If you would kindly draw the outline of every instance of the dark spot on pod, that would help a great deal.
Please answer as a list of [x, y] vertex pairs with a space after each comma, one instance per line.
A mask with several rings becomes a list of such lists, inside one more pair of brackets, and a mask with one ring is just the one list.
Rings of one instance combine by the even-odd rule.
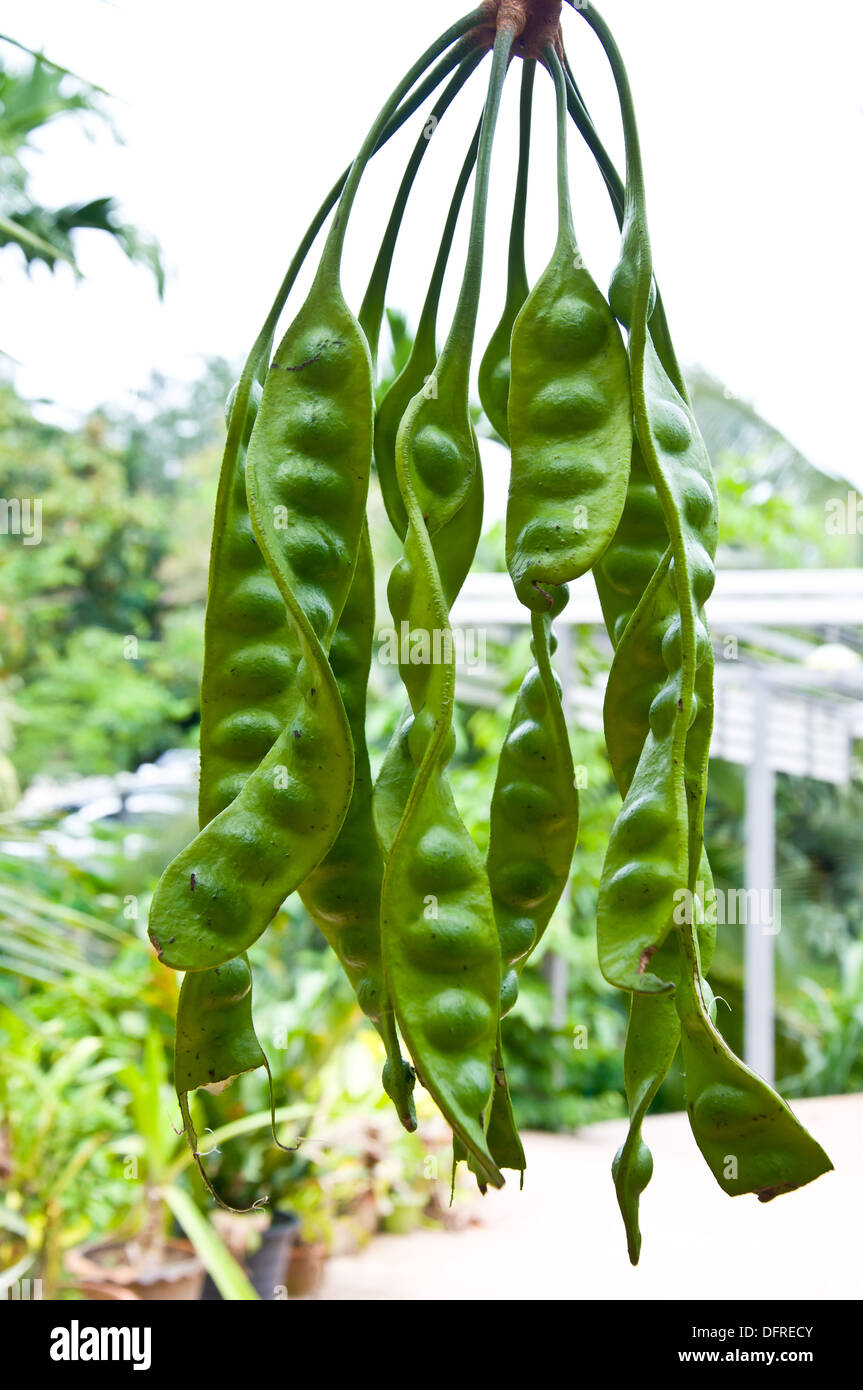
[[295, 721], [292, 729], [293, 745], [292, 754], [298, 766], [322, 761], [326, 758], [329, 744], [326, 735], [309, 718], [301, 717]]
[[287, 350], [285, 357], [281, 357], [281, 348], [276, 354], [274, 366], [288, 372], [304, 385], [317, 390], [337, 390], [344, 385], [346, 375], [350, 372], [355, 355], [351, 343], [344, 338], [338, 328], [318, 326], [293, 336], [286, 346]]

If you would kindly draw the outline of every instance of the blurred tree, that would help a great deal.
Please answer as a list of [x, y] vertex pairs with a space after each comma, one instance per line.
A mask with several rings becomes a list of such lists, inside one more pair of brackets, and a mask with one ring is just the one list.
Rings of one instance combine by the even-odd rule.
[[0, 548], [0, 685], [4, 710], [2, 756], [12, 742], [12, 761], [25, 785], [38, 771], [92, 773], [131, 767], [195, 737], [210, 529], [223, 429], [222, 405], [231, 371], [217, 359], [190, 388], [155, 376], [144, 398], [143, 414], [102, 411], [71, 432], [39, 421], [10, 385], [0, 382], [0, 498], [37, 498], [41, 508], [40, 544], [24, 545], [22, 537], [4, 536]]
[[729, 392], [719, 381], [698, 368], [687, 375], [697, 420], [714, 464], [720, 496], [720, 546], [717, 564], [742, 568], [797, 568], [809, 566], [852, 566], [860, 563], [860, 540], [854, 535], [840, 536], [829, 534], [825, 525], [825, 508], [830, 497], [844, 497], [849, 485], [820, 471], [777, 429], [764, 420], [750, 404]]
[[[0, 35], [0, 247], [17, 246], [28, 266], [41, 261], [53, 271], [60, 261], [70, 265], [77, 276], [81, 274], [76, 255], [76, 231], [101, 230], [112, 237], [132, 261], [147, 265], [155, 277], [160, 296], [164, 289], [164, 273], [158, 246], [136, 228], [120, 221], [113, 197], [105, 197], [52, 209], [37, 203], [32, 193], [28, 157], [36, 151], [35, 135], [49, 123], [63, 116], [97, 117], [117, 136], [104, 103], [106, 92], [5, 35]], [[19, 70], [8, 63], [9, 47], [27, 56], [27, 65]]]

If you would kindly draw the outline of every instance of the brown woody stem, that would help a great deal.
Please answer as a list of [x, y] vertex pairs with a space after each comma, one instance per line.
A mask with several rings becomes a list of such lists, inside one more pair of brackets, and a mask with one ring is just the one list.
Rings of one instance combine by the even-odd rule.
[[539, 59], [544, 49], [550, 44], [561, 54], [562, 48], [560, 21], [563, 0], [486, 0], [483, 19], [476, 31], [477, 42], [487, 49], [493, 47], [496, 34], [505, 27], [510, 28], [515, 36], [511, 54], [526, 59]]

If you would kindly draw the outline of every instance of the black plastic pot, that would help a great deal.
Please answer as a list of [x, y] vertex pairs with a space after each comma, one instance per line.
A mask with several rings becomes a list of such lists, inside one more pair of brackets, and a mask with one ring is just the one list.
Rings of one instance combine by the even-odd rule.
[[[290, 1249], [297, 1237], [299, 1230], [299, 1218], [293, 1213], [278, 1213], [271, 1224], [263, 1234], [259, 1248], [242, 1262], [256, 1292], [262, 1300], [273, 1300], [276, 1289], [285, 1289], [287, 1282], [287, 1272]], [[219, 1301], [222, 1297], [208, 1273], [201, 1294], [201, 1301]]]

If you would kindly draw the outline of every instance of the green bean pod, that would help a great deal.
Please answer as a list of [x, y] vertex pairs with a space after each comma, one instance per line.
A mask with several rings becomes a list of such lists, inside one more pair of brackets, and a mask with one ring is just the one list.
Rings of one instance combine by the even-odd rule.
[[[290, 696], [291, 672], [276, 666], [270, 686], [259, 683], [250, 696], [242, 678], [243, 655], [262, 641], [290, 649], [290, 635], [284, 604], [251, 532], [245, 485], [245, 461], [249, 438], [262, 394], [259, 382], [252, 380], [243, 432], [236, 437], [233, 418], [241, 388], [235, 387], [226, 405], [228, 439], [215, 510], [205, 625], [205, 650], [201, 692], [199, 824], [202, 828], [232, 801], [281, 730]], [[199, 1171], [208, 1191], [220, 1205], [227, 1206], [212, 1187], [201, 1162], [188, 1094], [200, 1086], [222, 1090], [237, 1076], [263, 1066], [267, 1071], [274, 1140], [276, 1144], [272, 1075], [252, 1020], [252, 976], [245, 954], [214, 969], [186, 974], [179, 995], [175, 1044], [174, 1075], [184, 1130]]]
[[[481, 128], [478, 124], [455, 187], [412, 349], [405, 367], [388, 390], [378, 410], [375, 425], [375, 457], [380, 485], [390, 521], [401, 541], [407, 532], [407, 515], [396, 478], [395, 447], [398, 428], [411, 401], [432, 377], [437, 362], [436, 329], [442, 285], [463, 200], [477, 156]], [[460, 591], [472, 563], [481, 532], [484, 502], [482, 468], [476, 467], [466, 502], [432, 538], [439, 575], [449, 609]], [[377, 836], [384, 855], [388, 857], [413, 784], [415, 767], [407, 745], [414, 716], [409, 704], [398, 723], [380, 769], [374, 792], [373, 811]]]
[[638, 442], [634, 438], [626, 500], [617, 530], [607, 549], [594, 568], [593, 573], [606, 627], [615, 647], [620, 644], [627, 626], [638, 606], [645, 590], [658, 569], [669, 544], [662, 506], [639, 449]]
[[[654, 1161], [642, 1137], [643, 1121], [673, 1061], [681, 1036], [675, 1001], [669, 994], [631, 994], [624, 1062], [624, 1078], [630, 1117], [628, 1137], [615, 1156], [612, 1171], [619, 1205], [624, 1220], [630, 1261], [636, 1265], [640, 1254], [639, 1202], [652, 1174]], [[649, 710], [667, 675], [661, 653], [665, 625], [659, 620], [658, 605], [666, 584], [672, 555], [669, 548], [651, 580], [633, 616], [620, 637], [607, 686], [604, 714], [606, 741], [613, 770], [622, 798], [627, 794], [649, 731]], [[663, 975], [676, 980], [678, 969], [676, 942], [669, 939], [656, 955]], [[700, 946], [705, 970], [709, 967], [715, 940], [715, 927], [701, 913]], [[707, 856], [703, 850], [699, 878], [708, 893], [713, 886]]]
[[[435, 263], [408, 360], [385, 394], [378, 408], [375, 422], [374, 457], [383, 499], [389, 519], [399, 539], [403, 540], [407, 529], [407, 515], [398, 484], [395, 461], [398, 431], [405, 413], [413, 398], [433, 381], [438, 358], [436, 331], [441, 292], [464, 196], [477, 158], [481, 126], [478, 125], [455, 186]], [[463, 576], [455, 592], [462, 586]]]
[[[237, 451], [233, 472], [223, 469], [215, 511], [205, 625], [205, 646], [201, 693], [199, 823], [204, 826], [230, 804], [283, 729], [293, 674], [291, 660], [275, 661], [248, 678], [249, 664], [263, 645], [289, 656], [293, 644], [282, 596], [272, 578], [252, 532], [247, 503], [245, 476], [246, 452], [261, 396], [260, 384], [254, 383], [241, 446]], [[237, 395], [236, 388], [228, 405], [228, 429]]]
[[551, 591], [591, 569], [615, 535], [625, 501], [632, 444], [632, 422], [627, 358], [617, 322], [581, 259], [572, 222], [566, 160], [566, 111], [562, 69], [552, 50], [547, 57], [555, 79], [558, 102], [559, 234], [553, 257], [519, 313], [512, 335], [509, 416], [512, 464], [506, 523], [506, 562], [520, 601], [534, 613], [548, 613], [554, 600]]
[[567, 882], [578, 831], [578, 802], [569, 737], [561, 703], [560, 687], [552, 669], [549, 654], [551, 642], [549, 618], [533, 616], [535, 665], [527, 674], [517, 696], [510, 725], [502, 747], [490, 811], [487, 867], [498, 926], [504, 971], [501, 996], [501, 1017], [505, 1017], [516, 1002], [519, 972], [541, 938]]
[[[283, 340], [268, 374], [247, 458], [247, 488], [253, 529], [285, 602], [299, 654], [291, 711], [279, 737], [235, 798], [167, 869], [153, 901], [150, 932], [161, 958], [174, 968], [195, 970], [219, 964], [247, 948], [263, 931], [284, 900], [318, 864], [334, 840], [350, 803], [353, 775], [353, 755], [347, 719], [326, 655], [351, 583], [365, 509], [372, 441], [371, 365], [367, 346], [337, 287], [322, 276]], [[284, 648], [261, 643], [236, 660], [247, 686], [272, 679], [273, 668], [290, 668], [296, 658]]]
[[[688, 404], [663, 365], [648, 329], [653, 288], [637, 133], [625, 68], [608, 28], [589, 4], [581, 11], [605, 47], [618, 89], [628, 151], [622, 258], [613, 278], [612, 301], [620, 318], [628, 324], [636, 432], [671, 538], [668, 552], [622, 636], [615, 657], [616, 667], [641, 636], [648, 649], [642, 660], [645, 692], [650, 699], [649, 728], [611, 841], [600, 891], [600, 952], [619, 985], [627, 973], [634, 1000], [627, 1049], [627, 1088], [631, 1118], [630, 1136], [615, 1160], [614, 1174], [633, 1262], [639, 1257], [638, 1196], [650, 1177], [651, 1158], [639, 1135], [643, 1118], [674, 1053], [678, 1031], [681, 1039], [688, 1111], [695, 1138], [717, 1181], [727, 1193], [756, 1192], [763, 1201], [807, 1183], [831, 1167], [828, 1158], [774, 1091], [733, 1055], [711, 1018], [712, 995], [702, 976], [713, 947], [713, 928], [697, 931], [690, 914], [670, 912], [676, 887], [712, 886], [702, 836], [713, 695], [712, 649], [703, 620], [703, 605], [711, 590], [716, 536], [715, 491], [707, 457]], [[644, 693], [618, 748], [624, 786], [643, 722]], [[630, 909], [626, 944], [612, 916]], [[664, 979], [645, 970], [655, 957]], [[631, 978], [637, 955], [642, 981]], [[655, 988], [673, 990], [673, 996], [648, 992]], [[666, 676], [659, 673], [658, 646]], [[655, 932], [644, 932], [645, 917]]]
[[[570, 744], [558, 683], [552, 669], [550, 618], [532, 614], [536, 664], [528, 672], [517, 695], [513, 713], [501, 751], [490, 810], [487, 867], [502, 960], [500, 1018], [507, 1016], [517, 999], [519, 974], [546, 928], [566, 886], [577, 838], [579, 809]], [[524, 1170], [525, 1163], [512, 1112], [499, 1032], [489, 1146], [499, 1165]]]
[[[657, 572], [653, 625], [665, 667], [662, 682], [649, 707], [649, 730], [622, 807], [610, 837], [600, 885], [598, 905], [598, 936], [600, 964], [607, 979], [620, 987], [655, 992], [669, 988], [669, 983], [647, 969], [653, 955], [666, 938], [671, 925], [675, 891], [682, 887], [693, 887], [701, 854], [702, 799], [691, 805], [687, 796], [686, 763], [687, 737], [696, 721], [709, 732], [712, 719], [712, 650], [700, 606], [687, 613], [678, 608], [680, 593], [674, 582], [675, 555], [671, 546], [668, 560]], [[688, 616], [695, 619], [692, 640], [681, 640]], [[701, 668], [700, 701], [695, 694], [696, 667]], [[706, 569], [712, 566], [708, 549], [701, 547]], [[631, 650], [625, 639], [618, 650]]]
[[687, 1109], [695, 1140], [717, 1182], [729, 1196], [754, 1192], [763, 1203], [808, 1183], [833, 1168], [830, 1159], [774, 1090], [735, 1056], [709, 1016], [696, 936], [691, 923], [677, 929], [681, 967], [675, 996], [680, 1020]]
[[394, 119], [403, 98], [436, 56], [476, 23], [474, 13], [449, 30], [408, 73], [381, 112], [347, 178], [309, 297], [285, 335], [269, 369], [247, 454], [246, 483], [253, 531], [284, 601], [295, 639], [293, 652], [264, 642], [242, 654], [240, 675], [247, 688], [272, 684], [274, 668], [297, 669], [292, 699], [281, 734], [234, 799], [169, 866], [159, 884], [151, 908], [150, 935], [161, 959], [174, 968], [199, 970], [218, 965], [240, 953], [259, 936], [287, 896], [310, 874], [332, 845], [351, 802], [353, 757], [350, 727], [326, 656], [353, 578], [369, 483], [373, 431], [372, 368], [368, 345], [341, 292], [340, 265], [348, 219], [364, 169]]
[[[373, 813], [378, 841], [384, 856], [388, 857], [407, 804], [416, 770], [409, 746], [414, 717], [410, 703], [402, 713], [382, 763], [374, 788]], [[481, 532], [484, 500], [482, 470], [478, 467], [467, 501], [447, 525], [432, 539], [439, 576], [449, 608], [461, 589], [474, 556]]]
[[407, 518], [404, 557], [393, 572], [388, 590], [395, 625], [440, 646], [425, 658], [401, 660], [400, 671], [415, 716], [405, 740], [416, 771], [385, 869], [382, 906], [384, 966], [398, 1021], [421, 1082], [432, 1093], [456, 1136], [475, 1160], [484, 1181], [500, 1187], [504, 1180], [488, 1149], [485, 1134], [489, 1120], [500, 991], [500, 961], [490, 894], [481, 858], [458, 813], [445, 772], [454, 748], [452, 729], [455, 669], [446, 594], [437, 563], [432, 537], [452, 521], [474, 489], [479, 466], [468, 401], [470, 351], [475, 329], [492, 140], [514, 32], [507, 24], [498, 32], [480, 142], [468, 262], [453, 326], [434, 374], [436, 394], [419, 393], [408, 407], [397, 437], [396, 472]]
[[[444, 278], [463, 200], [477, 157], [482, 123], [478, 124], [454, 190], [433, 271], [409, 359], [382, 400], [375, 421], [375, 461], [388, 516], [399, 539], [404, 540], [407, 529], [407, 514], [396, 475], [396, 441], [399, 427], [412, 400], [432, 381], [439, 356], [436, 344], [436, 327]], [[484, 495], [482, 468], [475, 465], [466, 500], [442, 526], [436, 527], [437, 517], [427, 518], [437, 566], [448, 609], [461, 590], [475, 554], [482, 527]], [[414, 716], [409, 704], [400, 719], [385, 756], [375, 787], [373, 807], [377, 835], [384, 855], [388, 857], [409, 796], [416, 770], [407, 745]]]
[[174, 1065], [174, 1077], [184, 1129], [198, 1170], [210, 1195], [227, 1210], [233, 1210], [215, 1192], [202, 1164], [189, 1104], [189, 1094], [201, 1086], [215, 1094], [226, 1088], [237, 1076], [261, 1067], [266, 1069], [269, 1085], [271, 1120], [275, 1141], [275, 1116], [272, 1079], [268, 1061], [256, 1035], [252, 1017], [252, 978], [247, 958], [243, 955], [211, 970], [188, 973], [183, 980], [177, 1010]]
[[[518, 315], [512, 335], [508, 400], [512, 469], [507, 514], [507, 562], [519, 599], [531, 610], [536, 668], [526, 677], [504, 745], [491, 809], [488, 869], [500, 941], [503, 971], [501, 1017], [512, 1008], [517, 994], [518, 972], [537, 943], [566, 885], [578, 830], [578, 801], [568, 733], [550, 662], [551, 620], [567, 600], [566, 584], [593, 565], [614, 534], [625, 499], [632, 437], [627, 360], [616, 321], [580, 260], [572, 222], [567, 171], [565, 85], [557, 57], [550, 51], [545, 57], [555, 82], [557, 100], [559, 233], [553, 259]], [[496, 1131], [511, 1161], [520, 1153], [504, 1078], [495, 1090]]]
[[[215, 510], [209, 573], [201, 715], [201, 778], [199, 796], [199, 822], [203, 826], [226, 806], [263, 755], [265, 734], [271, 732], [270, 747], [283, 723], [277, 707], [290, 682], [292, 670], [276, 668], [270, 691], [259, 679], [251, 692], [238, 684], [232, 660], [247, 640], [253, 646], [260, 633], [270, 636], [273, 645], [291, 646], [290, 631], [282, 602], [251, 531], [244, 477], [246, 453], [261, 397], [261, 383], [270, 354], [275, 326], [317, 235], [342, 192], [351, 172], [350, 165], [331, 189], [303, 237], [227, 405], [227, 433]], [[381, 133], [375, 152], [394, 135], [456, 64], [476, 64], [473, 38], [459, 41], [396, 110]], [[263, 597], [267, 584], [278, 605], [271, 608]], [[250, 581], [257, 597], [249, 602], [243, 588]], [[244, 576], [238, 586], [237, 571]]]
[[528, 187], [532, 109], [536, 59], [525, 59], [523, 64], [520, 111], [520, 137], [515, 199], [511, 225], [506, 296], [501, 318], [492, 335], [479, 367], [478, 383], [480, 400], [490, 423], [505, 442], [509, 443], [508, 404], [510, 377], [510, 352], [513, 326], [530, 291], [525, 260], [525, 223]]
[[[708, 456], [690, 408], [662, 366], [648, 330], [654, 290], [638, 138], [626, 74], [606, 25], [589, 6], [583, 13], [605, 46], [618, 88], [625, 130], [627, 171], [621, 258], [612, 280], [611, 304], [628, 329], [634, 423], [640, 452], [662, 508], [671, 553], [660, 602], [665, 681], [651, 703], [648, 735], [624, 803], [611, 835], [600, 886], [598, 917], [599, 962], [607, 979], [618, 987], [650, 993], [670, 990], [674, 986], [647, 968], [670, 930], [675, 890], [682, 886], [693, 888], [701, 856], [701, 828], [698, 816], [689, 812], [684, 764], [687, 735], [696, 719], [709, 729], [712, 718], [712, 650], [702, 610], [713, 588], [716, 535], [716, 491]], [[705, 667], [698, 681], [702, 699], [695, 694], [698, 667]]]
[[[382, 932], [386, 978], [402, 1033], [422, 1084], [431, 1092], [456, 1135], [477, 1158], [486, 1180], [499, 1187], [503, 1180], [487, 1148], [485, 1137], [492, 1083], [491, 1064], [495, 1046], [500, 987], [500, 960], [490, 897], [481, 858], [458, 813], [444, 770], [454, 749], [451, 729], [455, 663], [444, 660], [424, 668], [425, 681], [408, 683], [415, 716], [406, 740], [416, 771], [385, 870], [382, 900]], [[412, 590], [407, 606], [393, 602], [393, 619], [409, 621], [412, 631], [450, 633], [448, 615], [429, 539], [409, 483], [404, 486], [410, 524], [404, 550], [411, 567]], [[399, 455], [400, 476], [406, 474], [411, 416], [403, 433], [405, 455]]]
[[332, 849], [299, 888], [302, 901], [341, 963], [363, 1010], [383, 1039], [387, 1053], [383, 1086], [394, 1102], [402, 1124], [410, 1132], [417, 1128], [412, 1096], [414, 1074], [401, 1055], [393, 1011], [383, 976], [380, 935], [380, 905], [383, 864], [372, 821], [372, 783], [365, 737], [366, 694], [374, 636], [374, 585], [371, 551], [366, 528], [363, 535], [353, 584], [330, 650], [330, 661], [348, 717], [354, 750], [355, 776], [350, 807]]

